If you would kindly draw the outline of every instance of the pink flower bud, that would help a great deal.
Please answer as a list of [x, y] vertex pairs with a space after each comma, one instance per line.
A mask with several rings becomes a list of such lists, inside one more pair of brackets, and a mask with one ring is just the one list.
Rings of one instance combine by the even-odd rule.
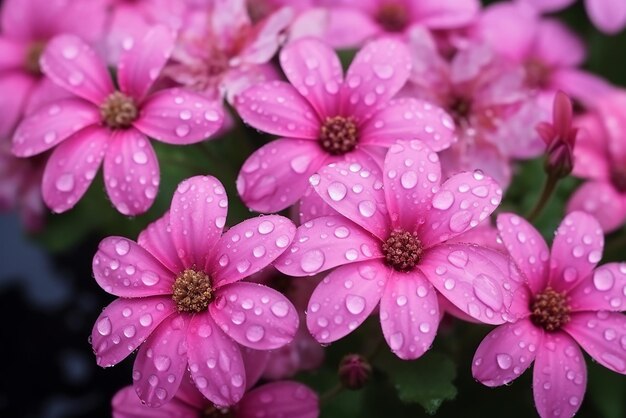
[[344, 387], [351, 390], [357, 390], [363, 388], [369, 380], [372, 372], [372, 368], [366, 358], [358, 354], [349, 354], [344, 357], [341, 362], [339, 368], [339, 379]]

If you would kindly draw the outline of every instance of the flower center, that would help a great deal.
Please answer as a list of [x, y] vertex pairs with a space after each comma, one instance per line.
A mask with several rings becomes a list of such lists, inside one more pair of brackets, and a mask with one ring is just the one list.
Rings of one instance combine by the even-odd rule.
[[383, 244], [382, 249], [385, 258], [386, 264], [399, 271], [409, 271], [413, 269], [420, 260], [423, 249], [422, 245], [415, 232], [411, 233], [403, 230], [394, 230]]
[[354, 118], [350, 117], [337, 116], [333, 117], [327, 117], [321, 129], [320, 135], [321, 145], [325, 151], [333, 155], [342, 155], [351, 151], [356, 147], [357, 141], [357, 127]]
[[180, 312], [199, 313], [207, 310], [208, 306], [212, 299], [213, 295], [213, 289], [211, 285], [210, 277], [204, 272], [191, 269], [187, 269], [180, 274], [175, 281], [173, 287], [172, 299], [176, 302], [178, 311]]
[[540, 60], [536, 58], [530, 58], [524, 65], [525, 70], [526, 74], [526, 84], [533, 88], [542, 88], [547, 86], [549, 82], [550, 74], [550, 69]]
[[534, 324], [541, 327], [547, 331], [552, 332], [558, 330], [570, 321], [570, 310], [565, 293], [560, 293], [548, 287], [541, 293], [535, 295], [530, 307], [531, 315], [531, 319]]
[[450, 113], [453, 117], [458, 127], [464, 122], [468, 120], [471, 112], [471, 101], [466, 98], [459, 96], [453, 96], [449, 103], [448, 109]]
[[29, 46], [25, 56], [24, 65], [25, 70], [33, 75], [37, 76], [41, 76], [42, 72], [40, 66], [40, 59], [45, 49], [46, 44], [42, 42], [34, 42]]
[[233, 418], [234, 416], [232, 412], [229, 408], [219, 408], [215, 406], [211, 405], [204, 409], [201, 413], [200, 418]]
[[611, 171], [611, 180], [614, 186], [618, 191], [622, 193], [626, 193], [626, 167], [613, 167]]
[[105, 124], [112, 129], [125, 129], [130, 127], [132, 123], [137, 119], [139, 111], [133, 99], [118, 91], [116, 91], [108, 96], [105, 101], [100, 107], [101, 115]]
[[387, 32], [401, 32], [406, 28], [409, 22], [409, 17], [407, 11], [403, 5], [396, 3], [386, 3], [380, 7], [376, 16], [376, 20]]

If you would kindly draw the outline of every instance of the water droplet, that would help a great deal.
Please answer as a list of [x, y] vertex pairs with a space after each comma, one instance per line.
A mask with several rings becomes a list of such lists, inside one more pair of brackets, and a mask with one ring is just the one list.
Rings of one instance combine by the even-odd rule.
[[262, 221], [259, 225], [257, 229], [260, 234], [265, 235], [270, 233], [274, 230], [275, 226], [272, 222], [265, 220], [267, 221]]
[[460, 268], [465, 268], [468, 263], [469, 258], [467, 253], [466, 252], [461, 250], [457, 250], [450, 253], [447, 258], [450, 263], [454, 266]]
[[509, 354], [503, 353], [501, 354], [497, 354], [496, 359], [498, 366], [499, 367], [503, 370], [507, 370], [511, 367], [512, 363], [512, 358]]
[[450, 208], [454, 202], [454, 196], [452, 192], [446, 190], [442, 190], [433, 197], [432, 204], [435, 209], [446, 210]]
[[610, 270], [606, 269], [598, 269], [594, 274], [593, 279], [593, 283], [597, 290], [602, 291], [607, 291], [613, 288], [614, 284], [614, 277]]
[[116, 252], [119, 256], [123, 256], [127, 254], [130, 250], [130, 245], [128, 241], [124, 239], [119, 239], [115, 244], [115, 250]]
[[384, 79], [390, 79], [394, 74], [394, 70], [392, 66], [387, 64], [378, 64], [373, 67], [374, 72], [379, 78]]
[[338, 182], [332, 182], [328, 187], [327, 191], [329, 196], [332, 200], [336, 202], [340, 201], [345, 198], [346, 194], [347, 194], [347, 190], [346, 186], [342, 183]]
[[147, 163], [148, 162], [148, 158], [146, 153], [142, 151], [138, 151], [133, 154], [133, 161], [138, 164], [143, 165]]
[[495, 280], [488, 276], [484, 275], [480, 275], [473, 280], [474, 293], [478, 299], [497, 312], [502, 308], [503, 302], [503, 296], [498, 284]]
[[262, 327], [258, 325], [252, 325], [247, 329], [246, 334], [246, 339], [251, 342], [253, 343], [258, 342], [264, 337], [265, 333], [265, 329]]
[[74, 179], [74, 175], [70, 173], [65, 173], [57, 178], [55, 185], [57, 189], [61, 192], [71, 192], [74, 188], [75, 183]]
[[142, 326], [147, 327], [151, 325], [153, 321], [152, 315], [148, 313], [146, 313], [140, 317], [139, 321]]
[[104, 316], [97, 324], [97, 329], [99, 333], [103, 336], [106, 336], [110, 334], [112, 329], [112, 325], [110, 320], [109, 317]]
[[154, 365], [157, 370], [162, 372], [167, 371], [170, 367], [171, 363], [171, 359], [167, 356], [163, 355], [158, 355], [160, 356], [155, 357], [153, 361], [154, 361]]
[[404, 342], [404, 338], [402, 334], [403, 333], [398, 332], [396, 333], [391, 335], [389, 341], [389, 345], [392, 350], [398, 350], [403, 347]]
[[365, 300], [363, 297], [356, 295], [347, 295], [345, 301], [346, 308], [351, 314], [355, 315], [359, 315], [364, 311], [365, 307]]
[[319, 271], [324, 263], [325, 257], [323, 253], [319, 250], [311, 250], [306, 253], [302, 256], [301, 263], [301, 268], [304, 272], [309, 273], [313, 273]]
[[188, 135], [190, 131], [190, 127], [188, 125], [184, 124], [185, 125], [179, 125], [175, 130], [175, 132], [177, 136], [182, 138]]
[[361, 201], [358, 205], [358, 209], [360, 214], [364, 217], [368, 218], [373, 216], [376, 210], [376, 206], [375, 205], [372, 201], [366, 200], [365, 201]]
[[272, 313], [276, 316], [280, 318], [282, 318], [286, 317], [289, 312], [290, 308], [288, 303], [284, 301], [278, 301], [272, 305], [270, 309]]
[[413, 188], [416, 186], [418, 179], [417, 175], [418, 174], [413, 171], [408, 171], [401, 175], [401, 183], [404, 188], [408, 190]]

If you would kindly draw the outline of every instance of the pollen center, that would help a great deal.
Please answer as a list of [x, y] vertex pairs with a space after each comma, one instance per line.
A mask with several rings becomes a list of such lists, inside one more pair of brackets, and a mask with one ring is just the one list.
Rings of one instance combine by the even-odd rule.
[[116, 91], [108, 96], [105, 101], [100, 107], [101, 115], [105, 124], [112, 129], [122, 129], [129, 128], [133, 122], [138, 118], [138, 108], [133, 99], [118, 91]]
[[409, 25], [409, 17], [407, 11], [403, 5], [396, 3], [387, 3], [380, 7], [376, 16], [376, 20], [387, 32], [401, 32]]
[[327, 152], [333, 155], [342, 155], [351, 151], [356, 147], [357, 141], [357, 128], [355, 120], [351, 117], [336, 116], [334, 117], [327, 117], [321, 129], [320, 138], [322, 148]]
[[410, 271], [417, 265], [420, 260], [423, 250], [422, 245], [416, 234], [401, 230], [394, 230], [381, 247], [385, 258], [386, 264], [398, 271]]
[[213, 289], [211, 285], [210, 277], [204, 272], [191, 269], [187, 269], [180, 274], [175, 281], [173, 287], [172, 299], [176, 302], [178, 311], [180, 312], [199, 313], [207, 310], [208, 306], [212, 299], [213, 295]]
[[541, 293], [535, 295], [530, 307], [531, 315], [531, 319], [534, 324], [541, 327], [549, 332], [556, 331], [566, 324], [570, 321], [570, 310], [565, 293], [560, 293], [548, 287]]
[[45, 49], [45, 43], [41, 42], [34, 42], [28, 47], [24, 61], [24, 69], [33, 75], [39, 76], [42, 75], [40, 64], [40, 59]]

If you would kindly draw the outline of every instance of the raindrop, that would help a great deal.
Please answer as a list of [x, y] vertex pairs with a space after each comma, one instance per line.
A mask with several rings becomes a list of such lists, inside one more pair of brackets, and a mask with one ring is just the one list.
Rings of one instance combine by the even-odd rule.
[[359, 315], [364, 311], [365, 307], [365, 300], [363, 297], [356, 295], [347, 295], [345, 301], [346, 307], [349, 312], [354, 315]]

